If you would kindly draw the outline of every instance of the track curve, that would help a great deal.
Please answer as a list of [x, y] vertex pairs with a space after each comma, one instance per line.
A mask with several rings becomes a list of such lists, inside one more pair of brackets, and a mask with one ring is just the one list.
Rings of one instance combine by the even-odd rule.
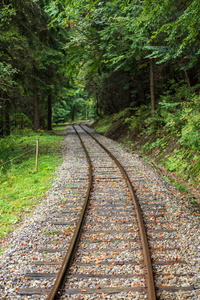
[[75, 127], [73, 126], [74, 129], [76, 133], [85, 152], [88, 164], [89, 175], [89, 179], [87, 191], [86, 195], [77, 225], [72, 238], [68, 249], [63, 261], [62, 265], [58, 274], [56, 280], [48, 298], [48, 300], [52, 300], [57, 298], [59, 291], [63, 287], [64, 281], [67, 275], [75, 254], [75, 250], [79, 241], [80, 236], [85, 216], [86, 211], [88, 204], [90, 192], [92, 184], [92, 166], [89, 154], [82, 140]]
[[[75, 124], [71, 128], [71, 141], [73, 145], [70, 149], [78, 156], [72, 159], [79, 171], [73, 175], [71, 185], [69, 180], [61, 183], [63, 188], [59, 197], [59, 205], [50, 217], [41, 223], [41, 227], [44, 232], [44, 240], [33, 254], [33, 261], [24, 277], [26, 281], [18, 291], [18, 295], [29, 295], [29, 299], [61, 299], [138, 299], [184, 299], [185, 295], [190, 296], [194, 299], [198, 299], [198, 283], [197, 274], [190, 269], [198, 260], [191, 261], [190, 256], [187, 252], [185, 245], [181, 245], [181, 236], [178, 229], [185, 235], [184, 228], [188, 226], [184, 221], [189, 219], [182, 210], [177, 211], [176, 206], [171, 200], [172, 208], [166, 201], [168, 194], [157, 182], [149, 178], [147, 169], [134, 158], [111, 141], [96, 133], [87, 126]], [[141, 238], [141, 232], [145, 233]], [[19, 297], [15, 299], [25, 299]]]
[[[132, 185], [130, 180], [125, 170], [120, 163], [112, 154], [107, 148], [96, 139], [82, 126], [80, 126], [84, 131], [87, 134], [105, 151], [118, 167], [126, 183], [130, 193], [132, 200], [133, 200], [136, 214], [136, 218], [138, 222], [138, 226], [139, 230], [144, 262], [144, 274], [146, 283], [145, 284], [145, 290], [147, 290], [147, 299], [152, 300], [156, 299], [155, 289], [153, 277], [153, 273], [151, 263], [146, 234], [139, 205]], [[65, 258], [55, 283], [51, 292], [48, 298], [48, 300], [58, 299], [59, 290], [62, 289], [64, 278], [66, 278], [72, 262], [70, 258], [73, 258], [75, 254], [74, 253], [77, 243], [78, 239], [80, 236], [80, 231], [85, 217], [86, 209], [89, 197], [89, 193], [91, 186], [88, 189], [86, 198], [88, 198], [84, 204], [80, 218], [80, 221], [79, 221]], [[73, 127], [80, 140], [86, 154], [89, 165], [90, 173], [90, 183], [92, 183], [92, 167], [88, 152], [85, 145], [78, 132], [74, 125]]]

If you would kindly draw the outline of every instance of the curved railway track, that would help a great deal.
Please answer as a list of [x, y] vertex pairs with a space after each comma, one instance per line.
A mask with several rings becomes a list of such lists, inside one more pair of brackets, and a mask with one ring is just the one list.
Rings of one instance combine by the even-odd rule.
[[[79, 139], [80, 145], [77, 151], [82, 158], [86, 155], [88, 172], [86, 178], [81, 172], [77, 180], [81, 194], [80, 201], [69, 201], [66, 205], [66, 209], [61, 212], [52, 224], [51, 230], [55, 230], [58, 237], [56, 241], [49, 241], [50, 248], [41, 249], [42, 256], [35, 261], [33, 270], [42, 269], [42, 273], [34, 272], [25, 274], [26, 279], [36, 283], [29, 287], [18, 290], [20, 295], [31, 295], [32, 299], [104, 299], [175, 299], [172, 294], [178, 291], [191, 292], [196, 288], [192, 285], [184, 285], [175, 286], [169, 279], [172, 270], [173, 278], [191, 277], [195, 274], [183, 274], [179, 271], [176, 275], [176, 267], [187, 263], [179, 258], [180, 249], [177, 243], [179, 237], [171, 225], [173, 221], [165, 214], [165, 205], [155, 195], [151, 195], [143, 175], [135, 175], [136, 171], [132, 165], [127, 163], [126, 158], [121, 157], [120, 153], [115, 152], [115, 156], [107, 149], [110, 145], [105, 146], [100, 141], [101, 137], [94, 136], [90, 129], [85, 126], [74, 125], [73, 129]], [[44, 273], [46, 264], [51, 266], [52, 272]], [[56, 254], [59, 258], [64, 256], [62, 265], [56, 261]], [[169, 271], [162, 272], [162, 266], [167, 266]], [[46, 281], [52, 281], [51, 288], [47, 287]], [[44, 253], [51, 253], [47, 262]], [[42, 283], [38, 279], [45, 279]], [[167, 278], [168, 285], [164, 283]], [[86, 170], [86, 164], [82, 168]], [[64, 249], [60, 246], [65, 244]]]
[[[100, 185], [99, 178], [95, 181], [97, 170], [93, 171], [93, 189], [95, 189], [90, 197], [89, 208], [87, 212], [86, 209], [89, 197], [89, 191], [91, 187], [92, 169], [92, 165], [86, 148], [76, 129], [74, 128], [79, 137], [86, 154], [89, 165], [90, 175], [90, 183], [84, 206], [71, 243], [63, 264], [53, 288], [48, 298], [50, 300], [55, 299], [63, 282], [63, 277], [68, 271], [71, 264], [70, 257], [74, 257], [75, 245], [77, 244], [73, 241], [78, 239], [82, 224], [86, 214], [87, 216], [93, 214], [96, 218], [91, 222], [95, 223], [99, 223], [99, 216], [106, 217], [109, 209], [111, 214], [106, 219], [106, 223], [109, 223], [109, 231], [103, 228], [95, 230], [94, 227], [91, 231], [91, 224], [90, 217], [86, 217], [84, 229], [80, 243], [93, 235], [100, 242], [105, 240], [100, 238], [103, 234], [108, 236], [107, 242], [118, 239], [118, 236], [123, 240], [124, 235], [128, 234], [127, 239], [132, 236], [133, 232], [138, 234], [134, 236], [134, 240], [141, 243], [142, 251], [143, 254], [141, 258], [141, 249], [138, 247], [133, 256], [137, 257], [136, 260], [128, 262], [132, 267], [132, 273], [136, 266], [140, 265], [140, 272], [145, 279], [145, 283], [140, 280], [136, 287], [136, 282], [133, 281], [133, 285], [128, 288], [127, 283], [119, 287], [105, 288], [100, 285], [95, 285], [98, 289], [100, 293], [110, 292], [115, 293], [123, 289], [130, 294], [136, 291], [142, 292], [147, 294], [147, 299], [156, 299], [152, 268], [150, 258], [146, 234], [142, 217], [138, 203], [130, 180], [125, 170], [116, 158], [112, 155], [110, 151], [90, 135], [98, 145], [93, 147], [93, 150], [98, 157], [95, 161], [95, 169], [105, 164], [104, 170], [107, 170], [108, 157], [105, 157], [105, 151], [114, 163], [112, 167], [112, 172], [116, 172], [120, 170], [122, 176], [116, 179], [122, 181], [123, 185], [119, 184], [115, 191], [112, 191], [113, 183], [112, 177], [107, 177], [101, 188]], [[99, 252], [103, 252], [105, 259], [99, 261], [98, 268], [104, 263], [109, 264], [110, 274], [114, 275], [122, 276], [120, 271], [118, 275], [112, 272], [113, 257], [110, 262], [107, 258], [113, 256], [113, 251], [118, 252], [118, 247], [114, 249], [108, 246]], [[121, 216], [112, 215], [112, 210], [116, 207], [117, 210], [123, 211], [123, 216], [130, 214], [130, 210], [134, 211], [132, 223], [130, 228], [130, 220], [128, 220], [128, 226], [121, 231]], [[112, 192], [107, 195], [105, 194], [103, 205], [93, 198], [98, 198], [98, 195], [104, 186]], [[129, 193], [134, 203], [135, 210], [129, 202], [128, 211], [127, 209], [127, 201], [122, 198], [126, 199]], [[76, 293], [80, 293], [81, 289], [75, 290], [66, 289], [66, 294]], [[85, 290], [83, 289], [85, 293], [97, 293], [97, 289], [94, 288]], [[79, 255], [83, 258], [90, 255], [90, 251], [86, 250]], [[118, 194], [121, 188], [124, 194], [119, 203]], [[120, 268], [124, 265], [125, 260], [115, 262]], [[101, 273], [101, 279], [106, 278], [108, 271], [107, 269], [105, 274]], [[91, 272], [90, 278], [98, 278], [98, 275]], [[123, 273], [124, 278], [128, 277], [131, 279], [130, 273]], [[129, 251], [123, 249], [121, 253]], [[101, 215], [99, 211], [99, 205], [101, 208]], [[83, 260], [84, 267], [86, 267], [85, 261]], [[124, 187], [126, 182], [128, 188]], [[133, 253], [130, 253], [129, 256], [130, 258]], [[77, 264], [72, 268], [75, 269]], [[101, 149], [105, 150], [102, 153]], [[88, 133], [85, 129], [84, 132]], [[95, 251], [97, 254], [97, 249]]]

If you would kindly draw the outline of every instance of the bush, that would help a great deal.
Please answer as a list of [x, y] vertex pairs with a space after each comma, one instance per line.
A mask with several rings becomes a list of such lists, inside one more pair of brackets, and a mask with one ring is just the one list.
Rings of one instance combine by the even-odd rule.
[[200, 152], [200, 96], [193, 95], [192, 101], [188, 102], [184, 102], [182, 105], [181, 119], [184, 120], [184, 126], [182, 126], [181, 130], [181, 134], [180, 143], [185, 146], [187, 147], [191, 147], [192, 149], [196, 149]]
[[150, 107], [146, 105], [142, 105], [139, 107], [130, 109], [133, 111], [134, 115], [131, 116], [126, 118], [124, 123], [127, 124], [130, 130], [133, 131], [137, 129], [140, 130], [143, 128], [144, 124], [143, 122], [148, 118], [149, 118], [150, 114]]

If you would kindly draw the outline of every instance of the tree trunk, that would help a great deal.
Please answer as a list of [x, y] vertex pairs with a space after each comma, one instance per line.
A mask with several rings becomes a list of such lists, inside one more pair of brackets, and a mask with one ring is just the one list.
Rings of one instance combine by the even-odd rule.
[[154, 59], [151, 59], [150, 62], [150, 88], [151, 100], [151, 104], [152, 118], [156, 117], [155, 116], [155, 90], [154, 75]]
[[38, 91], [35, 91], [35, 94], [33, 99], [34, 103], [33, 101], [34, 113], [34, 129], [35, 133], [39, 128], [40, 130], [40, 125], [39, 110], [39, 100]]
[[48, 121], [47, 128], [48, 130], [52, 130], [52, 94], [51, 92], [48, 96]]
[[72, 121], [76, 120], [75, 119], [75, 113], [76, 109], [75, 105], [73, 105], [72, 110]]
[[191, 87], [190, 79], [189, 78], [188, 73], [185, 69], [184, 72], [185, 76], [188, 86]]
[[3, 138], [4, 134], [4, 118], [3, 109], [0, 105], [0, 138]]
[[96, 116], [99, 116], [99, 96], [97, 91], [96, 94]]
[[6, 136], [9, 136], [10, 134], [10, 118], [8, 108], [6, 108], [5, 119], [5, 132]]

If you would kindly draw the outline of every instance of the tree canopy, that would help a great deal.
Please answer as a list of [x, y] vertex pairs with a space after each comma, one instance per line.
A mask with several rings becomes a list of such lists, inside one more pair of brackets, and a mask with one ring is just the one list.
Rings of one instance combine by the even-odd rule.
[[167, 92], [176, 93], [171, 87], [175, 81], [180, 88], [185, 84], [188, 88], [193, 88], [193, 92], [198, 93], [199, 89], [200, 21], [200, 4], [198, 0], [191, 0], [186, 2], [182, 0], [110, 0], [106, 1], [100, 0], [72, 1], [56, 0], [2, 0], [0, 6], [0, 134], [9, 134], [10, 126], [18, 124], [19, 120], [29, 120], [34, 123], [34, 129], [45, 128], [51, 129], [52, 114], [55, 122], [64, 121], [70, 119], [88, 117], [87, 109], [93, 110], [94, 106], [96, 115], [112, 114], [128, 107], [136, 107], [142, 104], [151, 105], [154, 118], [161, 96]]

